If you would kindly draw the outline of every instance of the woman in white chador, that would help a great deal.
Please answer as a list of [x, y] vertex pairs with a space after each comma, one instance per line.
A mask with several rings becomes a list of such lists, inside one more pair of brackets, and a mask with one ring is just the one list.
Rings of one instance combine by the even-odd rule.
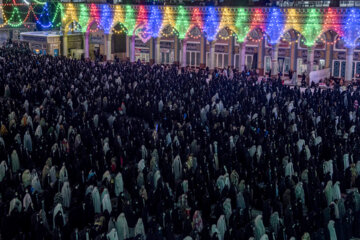
[[134, 232], [135, 238], [136, 236], [140, 236], [143, 238], [141, 239], [146, 239], [145, 229], [144, 226], [142, 218], [139, 218], [136, 224]]
[[216, 225], [214, 223], [211, 228], [211, 232], [210, 235], [212, 238], [213, 239], [214, 239], [214, 235], [217, 234], [218, 240], [222, 240], [221, 237], [220, 231], [218, 230]]
[[276, 238], [278, 236], [281, 225], [281, 218], [280, 220], [278, 212], [275, 212], [271, 215], [270, 220], [270, 227], [272, 231], [275, 235]]
[[28, 130], [27, 130], [24, 135], [24, 137], [23, 141], [24, 147], [28, 152], [32, 152], [32, 140]]
[[23, 199], [23, 206], [25, 211], [27, 211], [29, 208], [30, 207], [32, 208], [33, 205], [31, 197], [27, 190], [26, 189], [26, 193]]
[[224, 212], [227, 224], [228, 222], [229, 224], [229, 219], [232, 213], [231, 200], [232, 199], [228, 198], [224, 201], [223, 206]]
[[332, 220], [330, 220], [328, 224], [328, 228], [330, 239], [331, 240], [337, 240], [336, 232], [335, 228], [334, 224], [335, 226], [335, 222]]
[[118, 236], [117, 232], [115, 228], [113, 228], [106, 236], [107, 240], [118, 240]]
[[7, 169], [8, 169], [7, 165], [5, 161], [2, 161], [0, 164], [0, 181], [1, 183], [4, 178], [6, 174]]
[[42, 191], [42, 190], [39, 178], [38, 178], [37, 174], [35, 175], [34, 176], [31, 181], [31, 185], [35, 192], [41, 193]]
[[129, 238], [129, 230], [126, 218], [124, 213], [121, 213], [118, 217], [116, 223], [116, 227], [118, 235], [119, 240], [124, 240], [128, 238]]
[[100, 213], [101, 213], [101, 208], [100, 195], [97, 187], [93, 187], [95, 188], [92, 191], [91, 196], [92, 194], [92, 199], [94, 208], [94, 212], [95, 214]]
[[328, 206], [330, 205], [330, 204], [333, 200], [333, 185], [331, 180], [330, 179], [327, 183], [327, 184], [324, 190], [325, 196], [326, 197]]
[[65, 166], [65, 165], [64, 163], [59, 173], [59, 180], [61, 183], [65, 183], [63, 182], [68, 181], [68, 172]]
[[255, 231], [254, 229], [255, 233], [254, 231], [255, 238], [256, 240], [260, 240], [260, 239], [265, 233], [265, 229], [262, 218], [262, 215], [258, 215], [255, 219], [254, 221], [255, 225]]
[[62, 206], [59, 202], [54, 209], [53, 214], [53, 227], [55, 230], [55, 218], [58, 213], [61, 212], [63, 219], [63, 226], [64, 226], [66, 222], [65, 221], [65, 217]]
[[42, 137], [42, 129], [40, 124], [39, 124], [36, 129], [35, 132], [35, 136], [38, 140], [39, 139]]
[[305, 197], [304, 193], [303, 184], [302, 182], [298, 182], [295, 188], [295, 195], [297, 200], [300, 199], [302, 203], [302, 205], [305, 205]]
[[262, 240], [269, 240], [268, 236], [269, 235], [265, 234], [259, 239]]
[[346, 170], [349, 166], [349, 154], [347, 153], [343, 155], [343, 159], [344, 171], [346, 171]]
[[181, 181], [182, 175], [182, 165], [181, 160], [179, 155], [177, 155], [174, 160], [172, 165], [172, 169], [174, 177], [175, 183], [177, 183], [180, 179]]
[[220, 235], [220, 239], [223, 240], [224, 240], [225, 233], [227, 229], [224, 215], [221, 215], [218, 220], [217, 223], [217, 228], [219, 231]]
[[70, 207], [71, 199], [71, 191], [70, 186], [68, 181], [67, 181], [63, 184], [61, 192], [63, 200], [63, 205], [65, 208], [69, 208]]
[[15, 209], [19, 212], [21, 212], [22, 208], [22, 204], [20, 200], [19, 200], [17, 196], [15, 198], [10, 201], [9, 213], [7, 214], [11, 215], [12, 211]]
[[102, 193], [101, 197], [102, 209], [104, 213], [106, 209], [110, 215], [112, 211], [111, 199], [110, 201], [110, 196], [107, 189], [104, 189], [103, 193]]
[[288, 162], [285, 168], [285, 176], [288, 177], [288, 176], [291, 177], [294, 175], [294, 171], [293, 164], [292, 162]]
[[333, 186], [333, 194], [332, 194], [334, 202], [336, 200], [342, 199], [341, 198], [340, 183], [338, 180]]
[[18, 155], [16, 150], [13, 150], [12, 154], [11, 155], [11, 162], [12, 172], [15, 173], [20, 169], [20, 164]]
[[23, 173], [22, 176], [22, 180], [25, 188], [29, 186], [30, 184], [31, 186], [31, 175], [30, 170], [26, 169]]
[[122, 175], [120, 172], [116, 175], [115, 180], [115, 196], [118, 197], [124, 190], [124, 185]]

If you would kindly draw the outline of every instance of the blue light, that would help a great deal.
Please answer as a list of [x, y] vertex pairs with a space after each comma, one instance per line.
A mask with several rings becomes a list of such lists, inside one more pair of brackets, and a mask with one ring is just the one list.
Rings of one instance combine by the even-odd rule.
[[208, 41], [212, 41], [215, 40], [218, 31], [219, 23], [219, 17], [214, 7], [210, 7], [206, 9], [206, 14], [204, 27], [204, 31], [206, 34], [207, 39]]
[[275, 44], [279, 42], [279, 40], [283, 34], [284, 29], [285, 25], [285, 20], [284, 15], [280, 10], [279, 8], [271, 8], [269, 13], [267, 17], [266, 32], [269, 36], [269, 41], [271, 44]]
[[356, 39], [360, 37], [359, 31], [360, 29], [359, 20], [360, 22], [360, 16], [359, 9], [352, 8], [350, 11], [350, 14], [347, 14], [347, 16], [345, 20], [346, 24], [344, 28], [344, 34], [343, 38], [346, 47], [355, 47], [355, 45]]
[[112, 10], [111, 10], [109, 5], [105, 4], [102, 4], [101, 9], [100, 25], [104, 31], [104, 33], [109, 34], [112, 28]]
[[162, 16], [161, 12], [157, 6], [151, 6], [151, 10], [150, 12], [148, 24], [147, 31], [153, 38], [157, 38], [159, 34], [162, 23]]
[[[49, 12], [48, 3], [45, 3], [41, 14], [37, 21], [35, 22], [41, 26], [41, 29], [48, 29], [52, 27], [53, 27], [53, 25], [51, 21], [49, 16]], [[47, 19], [47, 23], [43, 24], [40, 20], [44, 18]]]

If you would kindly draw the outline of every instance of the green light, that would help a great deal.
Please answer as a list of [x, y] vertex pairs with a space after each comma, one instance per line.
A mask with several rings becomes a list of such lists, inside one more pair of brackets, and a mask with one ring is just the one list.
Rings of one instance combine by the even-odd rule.
[[128, 35], [131, 36], [132, 36], [135, 28], [136, 22], [134, 10], [130, 5], [127, 5], [126, 8], [126, 12], [124, 25], [128, 31], [127, 32]]
[[79, 23], [81, 27], [81, 31], [84, 32], [86, 32], [88, 24], [89, 18], [88, 8], [87, 8], [85, 4], [80, 4], [80, 8]]
[[190, 24], [188, 14], [186, 10], [183, 6], [179, 6], [177, 19], [176, 20], [175, 29], [178, 31], [179, 39], [183, 39], [185, 38]]
[[[21, 19], [19, 9], [16, 7], [14, 7], [14, 11], [13, 9], [12, 14], [7, 23], [9, 25], [12, 27], [18, 27], [22, 25], [23, 23]], [[14, 22], [15, 20], [15, 23], [10, 23], [13, 22]], [[13, 19], [16, 18], [16, 20]]]
[[304, 36], [305, 40], [305, 45], [309, 47], [313, 46], [315, 43], [322, 30], [321, 17], [317, 10], [315, 9], [311, 9], [309, 12], [307, 17], [305, 21], [306, 22], [304, 28], [302, 35]]
[[246, 12], [244, 8], [239, 8], [238, 11], [235, 23], [235, 27], [236, 31], [237, 39], [238, 42], [244, 42], [248, 33], [250, 29], [249, 24], [249, 15], [247, 11]]
[[[55, 27], [60, 27], [61, 25], [61, 21], [62, 17], [64, 14], [64, 8], [62, 4], [61, 3], [57, 3], [56, 9], [52, 20], [51, 21]], [[55, 21], [59, 14], [60, 18], [60, 20], [55, 26]]]

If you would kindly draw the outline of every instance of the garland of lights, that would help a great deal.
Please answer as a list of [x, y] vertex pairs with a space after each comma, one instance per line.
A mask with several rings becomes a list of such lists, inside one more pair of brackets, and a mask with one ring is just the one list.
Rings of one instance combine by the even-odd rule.
[[[135, 28], [142, 37], [158, 37], [160, 33], [164, 38], [175, 34], [181, 39], [188, 37], [195, 39], [201, 38], [201, 34], [193, 36], [191, 30], [195, 27], [207, 34], [207, 39], [211, 41], [217, 38], [227, 40], [234, 35], [238, 42], [243, 42], [247, 39], [258, 42], [263, 39], [254, 39], [247, 34], [255, 29], [260, 29], [271, 43], [279, 42], [284, 33], [293, 29], [304, 37], [299, 40], [309, 47], [313, 46], [317, 42], [322, 42], [326, 44], [334, 45], [338, 40], [328, 41], [322, 37], [322, 32], [334, 31], [343, 39], [347, 47], [355, 47], [355, 41], [360, 35], [360, 9], [354, 8], [347, 10], [345, 20], [342, 19], [338, 10], [329, 8], [322, 13], [316, 9], [307, 9], [304, 24], [300, 21], [301, 17], [301, 12], [295, 9], [288, 9], [270, 8], [268, 12], [262, 9], [226, 8], [216, 8], [212, 7], [200, 8], [192, 8], [191, 17], [187, 9], [182, 6], [174, 7], [168, 6], [164, 7], [152, 6], [148, 8], [144, 6], [135, 7], [128, 5], [124, 5], [93, 4], [89, 5], [83, 4], [75, 5], [71, 3], [58, 3], [52, 8], [49, 3], [37, 0], [32, 3], [18, 3], [14, 0], [11, 3], [0, 4], [4, 22], [0, 26], [19, 27], [23, 25], [29, 27], [26, 23], [32, 13], [36, 22], [42, 29], [49, 29], [72, 24], [71, 31], [81, 29], [82, 31], [95, 32], [102, 28], [106, 33], [112, 32], [118, 34], [125, 33], [133, 36]], [[88, 24], [94, 22], [98, 25], [96, 29], [89, 28]], [[229, 35], [224, 35], [219, 31], [226, 28]], [[161, 31], [168, 26], [172, 28], [171, 32]], [[12, 11], [6, 11], [4, 7], [12, 7]], [[25, 14], [24, 7], [27, 7], [26, 17], [22, 19]]]
[[190, 24], [188, 16], [188, 12], [186, 10], [183, 6], [179, 6], [178, 11], [177, 19], [176, 20], [175, 29], [177, 29], [177, 31], [179, 39], [184, 39], [186, 36], [186, 34], [188, 31]]
[[[7, 24], [10, 26], [15, 28], [16, 27], [20, 27], [23, 23], [23, 21], [21, 19], [19, 9], [15, 6], [11, 16], [10, 17], [7, 21]], [[13, 22], [15, 17], [16, 18], [17, 18], [15, 23]]]
[[[43, 10], [39, 18], [36, 22], [36, 23], [40, 25], [42, 29], [48, 29], [54, 26], [53, 25], [53, 24], [50, 19], [49, 12], [48, 4], [46, 2], [43, 8]], [[45, 18], [47, 19], [47, 24], [43, 24], [41, 20], [41, 19]]]

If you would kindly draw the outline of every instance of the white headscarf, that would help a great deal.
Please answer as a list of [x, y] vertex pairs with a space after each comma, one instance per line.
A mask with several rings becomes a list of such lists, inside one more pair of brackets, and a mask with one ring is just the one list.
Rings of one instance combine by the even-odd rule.
[[296, 199], [301, 199], [303, 206], [305, 203], [305, 197], [304, 193], [303, 184], [302, 182], [298, 182], [295, 188], [295, 193]]
[[333, 195], [333, 200], [337, 200], [341, 199], [340, 183], [338, 180], [333, 186], [333, 192], [332, 197]]
[[118, 235], [119, 240], [124, 240], [128, 238], [129, 238], [129, 230], [126, 218], [124, 213], [121, 213], [118, 217], [116, 223], [116, 227]]
[[217, 228], [219, 231], [220, 235], [220, 239], [223, 240], [224, 240], [225, 233], [227, 229], [224, 215], [221, 215], [218, 220], [217, 223]]
[[29, 207], [30, 206], [32, 206], [32, 200], [30, 195], [27, 191], [23, 199], [23, 203], [24, 209], [26, 212]]
[[337, 240], [336, 232], [335, 228], [334, 224], [335, 226], [335, 222], [332, 220], [330, 220], [328, 224], [328, 229], [330, 237], [330, 240]]
[[24, 135], [23, 144], [24, 144], [24, 148], [29, 152], [33, 151], [32, 150], [32, 141], [31, 137], [29, 133], [29, 131], [26, 131]]
[[102, 198], [102, 205], [103, 213], [106, 209], [110, 215], [112, 211], [112, 207], [109, 194], [108, 191]]
[[139, 235], [141, 235], [143, 239], [146, 239], [146, 237], [144, 225], [142, 219], [143, 218], [139, 218], [136, 224], [134, 233], [135, 237]]
[[254, 236], [255, 234], [255, 239], [258, 240], [265, 234], [265, 229], [262, 219], [262, 215], [258, 215], [255, 219], [254, 221], [255, 225], [255, 231]]
[[177, 155], [174, 160], [172, 165], [173, 175], [174, 173], [175, 182], [178, 182], [182, 177], [182, 164], [180, 158], [180, 157], [181, 156]]
[[37, 175], [36, 175], [32, 178], [31, 185], [34, 190], [35, 191], [39, 193], [43, 192], [42, 191], [42, 190], [41, 186], [40, 181]]
[[94, 187], [93, 191], [92, 189], [92, 198], [94, 209], [94, 213], [100, 213], [101, 211], [100, 195], [98, 190], [97, 187]]
[[294, 163], [291, 162], [287, 163], [287, 164], [285, 168], [285, 176], [288, 177], [286, 176], [292, 177], [294, 175], [294, 171], [293, 164]]
[[225, 214], [227, 224], [229, 221], [229, 219], [232, 213], [231, 199], [229, 198], [227, 198], [223, 203], [224, 214]]
[[10, 215], [12, 211], [16, 208], [17, 208], [18, 212], [21, 212], [22, 206], [22, 204], [20, 200], [16, 197], [10, 201], [9, 214]]
[[118, 240], [118, 236], [117, 232], [115, 228], [113, 228], [107, 235], [107, 240]]
[[63, 184], [61, 192], [63, 200], [63, 205], [65, 208], [69, 208], [70, 207], [71, 199], [71, 191], [70, 186], [68, 181], [67, 181]]
[[8, 169], [7, 165], [5, 161], [2, 161], [0, 164], [0, 181], [1, 183], [4, 178], [6, 174], [7, 169]]
[[116, 175], [115, 180], [115, 194], [117, 198], [124, 190], [124, 185], [122, 175], [120, 172]]
[[65, 165], [63, 165], [60, 171], [59, 176], [59, 181], [63, 183], [66, 181], [68, 181], [68, 173], [66, 168]]
[[333, 200], [333, 192], [332, 185], [333, 185], [331, 180], [329, 181], [328, 181], [326, 186], [324, 190], [327, 201], [327, 202], [328, 207]]
[[16, 150], [13, 150], [12, 154], [11, 155], [11, 160], [12, 172], [15, 173], [20, 169], [20, 164], [18, 155]]
[[53, 214], [53, 227], [55, 230], [55, 218], [59, 211], [60, 212], [62, 213], [63, 221], [63, 225], [65, 225], [66, 221], [65, 222], [65, 217], [62, 206], [59, 202], [54, 209]]

